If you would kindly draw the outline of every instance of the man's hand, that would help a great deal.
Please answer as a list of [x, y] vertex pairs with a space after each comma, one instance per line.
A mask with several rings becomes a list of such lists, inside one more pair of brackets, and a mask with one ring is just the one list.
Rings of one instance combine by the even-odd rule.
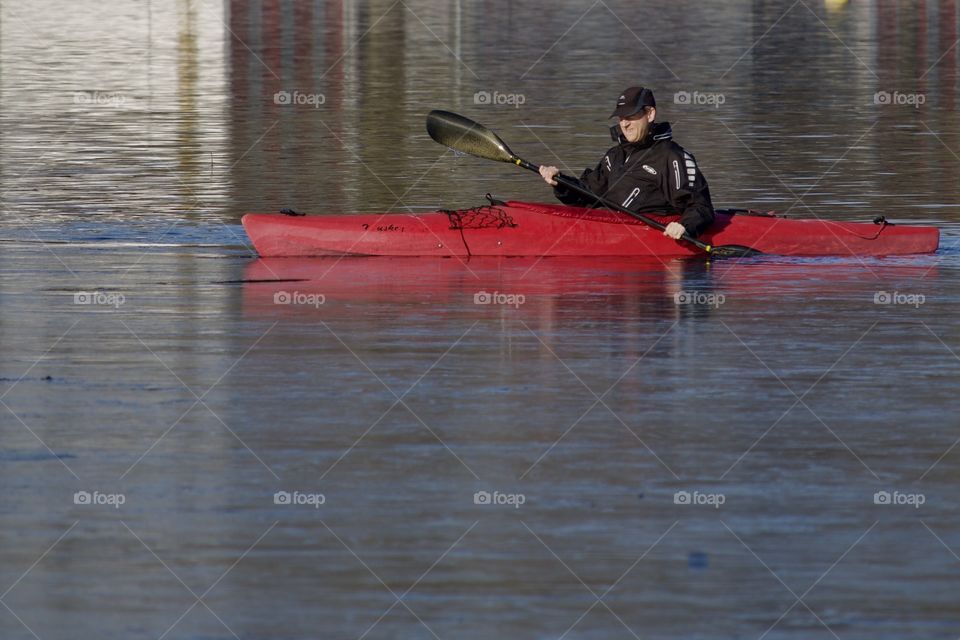
[[554, 186], [558, 184], [555, 178], [560, 172], [558, 168], [554, 166], [541, 166], [539, 170], [540, 174], [549, 185]]
[[686, 232], [686, 228], [681, 224], [677, 222], [670, 222], [666, 227], [664, 231], [664, 235], [669, 237], [675, 240], [679, 240]]

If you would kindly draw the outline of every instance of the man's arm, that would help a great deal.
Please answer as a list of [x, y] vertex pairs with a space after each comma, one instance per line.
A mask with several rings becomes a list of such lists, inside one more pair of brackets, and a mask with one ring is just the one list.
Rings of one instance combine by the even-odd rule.
[[[585, 170], [577, 182], [582, 186], [598, 196], [602, 196], [606, 193], [611, 164], [610, 153], [609, 151], [593, 170], [589, 169]], [[554, 188], [554, 194], [562, 203], [574, 206], [594, 206], [595, 200], [565, 187], [561, 184], [556, 184]]]
[[714, 221], [714, 211], [707, 183], [693, 156], [680, 147], [668, 157], [667, 175], [664, 182], [665, 195], [674, 208], [681, 213], [679, 223], [683, 225], [690, 236], [695, 237]]

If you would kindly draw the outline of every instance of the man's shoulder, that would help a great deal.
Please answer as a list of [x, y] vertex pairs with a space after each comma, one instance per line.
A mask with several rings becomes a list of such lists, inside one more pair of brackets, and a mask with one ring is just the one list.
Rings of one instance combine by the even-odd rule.
[[665, 155], [680, 156], [688, 156], [692, 157], [692, 153], [691, 153], [673, 139], [660, 141], [658, 144], [662, 149]]

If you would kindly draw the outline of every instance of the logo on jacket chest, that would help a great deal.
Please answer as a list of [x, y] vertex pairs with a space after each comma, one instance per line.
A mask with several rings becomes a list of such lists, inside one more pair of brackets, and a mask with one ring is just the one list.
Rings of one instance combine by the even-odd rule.
[[657, 171], [654, 168], [647, 164], [643, 164], [642, 169], [646, 171], [648, 173], [655, 176], [657, 175]]

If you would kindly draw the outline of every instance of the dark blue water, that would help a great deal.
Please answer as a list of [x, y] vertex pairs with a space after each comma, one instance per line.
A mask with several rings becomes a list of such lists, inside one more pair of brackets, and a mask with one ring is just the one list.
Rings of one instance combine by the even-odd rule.
[[[959, 635], [957, 502], [958, 240], [955, 6], [949, 3], [577, 4], [284, 3], [0, 4], [0, 173], [4, 206], [0, 232], [0, 638], [630, 638], [955, 638]], [[654, 86], [662, 111], [705, 170], [717, 204], [776, 208], [798, 217], [936, 223], [943, 231], [937, 254], [895, 258], [755, 259], [723, 262], [572, 259], [435, 260], [385, 259], [257, 260], [238, 223], [242, 212], [290, 207], [313, 212], [408, 210], [476, 205], [487, 191], [509, 198], [549, 199], [545, 185], [507, 166], [451, 156], [426, 138], [422, 117], [432, 108], [455, 109], [490, 125], [530, 159], [578, 170], [600, 157], [611, 98], [635, 81]], [[275, 104], [279, 90], [325, 96], [320, 107]], [[924, 97], [923, 105], [874, 103], [882, 91]], [[523, 97], [523, 105], [475, 103], [476, 92]], [[725, 97], [719, 106], [677, 103], [681, 92]]]

